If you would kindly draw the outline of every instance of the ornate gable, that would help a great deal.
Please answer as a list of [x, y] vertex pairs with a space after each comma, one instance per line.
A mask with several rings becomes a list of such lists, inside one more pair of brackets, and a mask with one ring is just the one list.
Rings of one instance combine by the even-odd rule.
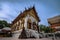
[[39, 23], [40, 20], [38, 16], [34, 6], [33, 6], [28, 13], [29, 13], [29, 15], [33, 16]]

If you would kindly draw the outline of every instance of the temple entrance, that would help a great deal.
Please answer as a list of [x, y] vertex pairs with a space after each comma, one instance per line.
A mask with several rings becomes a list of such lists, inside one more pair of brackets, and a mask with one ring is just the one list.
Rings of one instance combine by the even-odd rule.
[[31, 21], [32, 20], [28, 19], [27, 24], [27, 28], [30, 29], [31, 29]]
[[33, 30], [37, 30], [37, 26], [35, 22], [33, 22]]
[[33, 30], [37, 30], [39, 33], [39, 28], [37, 24], [34, 22], [33, 23]]

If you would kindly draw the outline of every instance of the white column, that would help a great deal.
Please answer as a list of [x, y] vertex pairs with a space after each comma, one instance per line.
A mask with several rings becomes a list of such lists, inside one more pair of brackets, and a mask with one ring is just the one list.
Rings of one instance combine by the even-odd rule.
[[26, 30], [27, 28], [27, 18], [26, 16], [24, 26]]

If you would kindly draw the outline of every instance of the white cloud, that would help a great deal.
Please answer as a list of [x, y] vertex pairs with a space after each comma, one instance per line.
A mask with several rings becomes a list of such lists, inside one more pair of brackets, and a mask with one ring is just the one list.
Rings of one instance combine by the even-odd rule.
[[4, 13], [0, 13], [0, 17], [3, 17], [6, 18], [4, 17], [8, 18], [8, 16]]
[[1, 9], [0, 14], [0, 20], [4, 20], [8, 21], [8, 19], [12, 20], [11, 19], [10, 15], [9, 17], [10, 13], [10, 9], [11, 10], [8, 4], [9, 3], [1, 3], [2, 8], [1, 6], [2, 11]]

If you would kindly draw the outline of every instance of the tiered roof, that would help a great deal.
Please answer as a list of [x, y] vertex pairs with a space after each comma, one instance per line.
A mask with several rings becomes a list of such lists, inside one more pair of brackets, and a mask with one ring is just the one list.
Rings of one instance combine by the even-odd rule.
[[33, 10], [36, 17], [39, 22], [40, 20], [38, 16], [34, 6], [32, 8], [26, 9], [24, 10], [26, 11], [21, 12], [12, 22], [13, 24], [19, 20], [20, 19], [26, 16], [28, 13], [29, 12], [32, 10]]
[[60, 23], [60, 15], [53, 17], [48, 19], [48, 23], [52, 24], [59, 23]]

